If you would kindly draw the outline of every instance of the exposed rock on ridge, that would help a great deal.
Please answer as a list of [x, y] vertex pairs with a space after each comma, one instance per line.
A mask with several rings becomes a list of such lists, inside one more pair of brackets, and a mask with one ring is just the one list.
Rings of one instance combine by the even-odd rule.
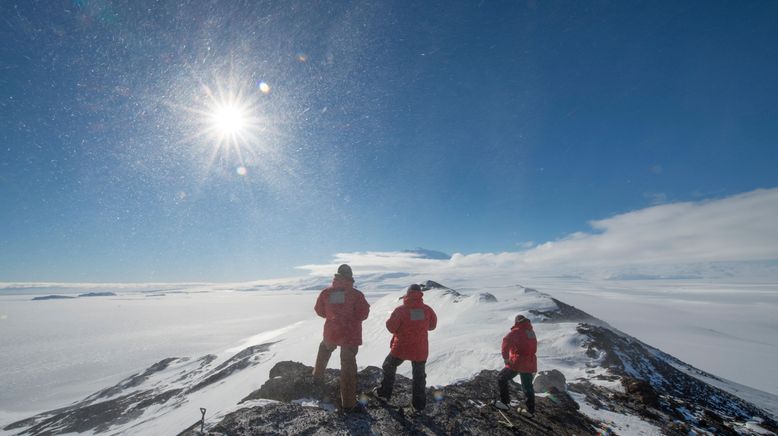
[[[669, 434], [685, 433], [704, 430], [719, 434], [752, 434], [744, 430], [745, 424], [755, 416], [762, 420], [761, 426], [771, 432], [778, 432], [778, 424], [763, 410], [731, 394], [698, 379], [688, 373], [693, 372], [711, 378], [715, 377], [705, 373], [632, 337], [605, 327], [581, 323], [577, 328], [578, 332], [588, 337], [587, 352], [620, 381], [624, 389], [624, 393], [592, 385], [588, 380], [571, 384], [569, 390], [585, 394], [588, 402], [606, 409], [636, 414], [662, 428]], [[683, 431], [675, 429], [672, 424], [675, 420], [684, 422]]]
[[213, 363], [217, 356], [208, 355], [196, 360], [185, 358], [169, 358], [161, 360], [143, 371], [125, 379], [113, 386], [94, 393], [83, 400], [69, 406], [39, 414], [29, 418], [9, 424], [2, 430], [11, 431], [18, 431], [20, 435], [43, 436], [71, 433], [93, 432], [97, 433], [110, 432], [113, 427], [128, 423], [139, 418], [154, 405], [177, 407], [181, 405], [189, 394], [226, 378], [235, 372], [259, 363], [268, 358], [267, 353], [272, 343], [265, 343], [246, 348], [217, 366]]
[[[411, 380], [398, 374], [393, 397], [388, 403], [366, 396], [361, 397], [367, 407], [367, 414], [344, 414], [328, 411], [326, 406], [337, 404], [339, 371], [330, 369], [326, 373], [324, 386], [315, 386], [310, 376], [312, 368], [296, 362], [278, 362], [272, 369], [269, 380], [241, 402], [248, 405], [261, 399], [268, 400], [259, 405], [239, 410], [228, 415], [220, 422], [210, 428], [209, 435], [304, 434], [312, 435], [357, 434], [391, 435], [402, 434], [452, 434], [456, 435], [507, 434], [545, 435], [590, 434], [598, 424], [576, 411], [578, 405], [562, 391], [553, 398], [537, 397], [538, 412], [534, 418], [522, 417], [514, 408], [504, 414], [518, 427], [511, 429], [500, 423], [501, 418], [496, 409], [488, 405], [480, 407], [493, 399], [495, 394], [497, 371], [484, 370], [470, 380], [439, 388], [427, 388], [427, 407], [423, 413], [415, 416], [407, 413], [401, 408], [410, 401]], [[358, 373], [358, 392], [368, 392], [380, 382], [381, 372], [380, 368], [369, 366]], [[511, 382], [512, 397], [524, 400], [518, 384]], [[194, 426], [183, 435], [194, 436], [200, 426]]]

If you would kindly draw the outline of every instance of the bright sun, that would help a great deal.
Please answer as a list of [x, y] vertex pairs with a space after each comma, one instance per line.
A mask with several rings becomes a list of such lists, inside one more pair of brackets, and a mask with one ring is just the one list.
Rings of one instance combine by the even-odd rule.
[[262, 129], [258, 115], [259, 107], [256, 98], [252, 99], [249, 95], [241, 91], [218, 89], [215, 94], [206, 88], [209, 102], [201, 113], [202, 130], [196, 136], [204, 136], [209, 139], [213, 146], [215, 154], [234, 153], [239, 159], [243, 161], [242, 151], [252, 152], [259, 141], [259, 135]]
[[192, 128], [188, 136], [181, 139], [185, 142], [195, 141], [207, 145], [210, 150], [208, 166], [213, 165], [217, 160], [225, 163], [236, 164], [240, 168], [245, 168], [247, 163], [256, 162], [260, 155], [267, 151], [267, 135], [272, 133], [263, 102], [270, 91], [269, 85], [262, 81], [257, 89], [219, 84], [212, 88], [203, 84], [201, 89], [203, 93], [197, 101], [198, 105], [194, 107], [180, 106], [191, 114]]
[[245, 110], [236, 104], [228, 103], [215, 107], [211, 116], [211, 121], [214, 131], [220, 135], [227, 136], [233, 136], [240, 135], [245, 132], [249, 124], [248, 114]]

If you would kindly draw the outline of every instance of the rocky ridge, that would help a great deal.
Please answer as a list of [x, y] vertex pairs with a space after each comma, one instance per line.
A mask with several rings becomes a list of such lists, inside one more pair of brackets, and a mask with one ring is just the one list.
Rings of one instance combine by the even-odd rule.
[[[518, 403], [503, 416], [488, 403], [494, 398], [497, 370], [484, 370], [469, 380], [442, 387], [427, 388], [427, 407], [423, 413], [413, 414], [404, 408], [410, 400], [411, 380], [401, 375], [397, 376], [393, 397], [388, 403], [363, 394], [360, 401], [366, 406], [366, 413], [344, 414], [334, 411], [338, 405], [338, 370], [327, 369], [324, 385], [315, 385], [310, 376], [312, 368], [297, 362], [287, 361], [277, 363], [271, 371], [269, 380], [259, 389], [253, 392], [242, 401], [247, 407], [229, 414], [207, 431], [207, 435], [248, 435], [271, 434], [287, 435], [298, 434], [317, 435], [362, 434], [385, 435], [409, 434], [434, 435], [522, 434], [526, 435], [571, 434], [590, 434], [598, 427], [598, 423], [579, 413], [577, 404], [564, 391], [552, 396], [537, 397], [538, 413], [533, 417], [517, 412]], [[358, 392], [368, 392], [381, 381], [381, 369], [370, 365], [358, 373]], [[180, 435], [185, 436], [198, 436], [200, 424], [196, 423]], [[524, 399], [518, 384], [511, 382], [512, 398]]]

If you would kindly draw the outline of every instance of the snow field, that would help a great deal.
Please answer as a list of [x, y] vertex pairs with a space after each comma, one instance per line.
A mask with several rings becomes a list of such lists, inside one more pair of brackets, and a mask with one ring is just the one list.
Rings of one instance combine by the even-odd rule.
[[[199, 407], [206, 407], [208, 423], [236, 409], [238, 401], [261, 386], [275, 362], [292, 359], [312, 366], [321, 337], [323, 321], [312, 312], [318, 291], [328, 283], [320, 277], [193, 288], [191, 292], [142, 288], [110, 297], [80, 298], [69, 300], [30, 301], [29, 289], [22, 295], [0, 295], [0, 347], [11, 352], [0, 354], [0, 366], [9, 369], [0, 375], [0, 385], [10, 387], [0, 392], [0, 426], [72, 402], [142, 370], [166, 357], [192, 357], [151, 378], [137, 388], [182, 388], [193, 380], [181, 379], [180, 372], [191, 371], [202, 356], [211, 353], [218, 357], [207, 366], [211, 369], [248, 346], [276, 341], [257, 365], [238, 371], [221, 381], [173, 401], [148, 409], [141, 418], [111, 430], [128, 433], [174, 433], [199, 420]], [[582, 377], [618, 390], [618, 383], [590, 379], [604, 371], [584, 351], [584, 338], [575, 331], [576, 323], [540, 323], [540, 317], [529, 312], [553, 310], [554, 304], [545, 294], [528, 292], [503, 277], [489, 280], [442, 278], [440, 282], [458, 289], [463, 296], [437, 289], [425, 292], [425, 300], [438, 314], [438, 328], [430, 333], [430, 354], [427, 367], [428, 385], [445, 385], [467, 378], [483, 369], [501, 369], [500, 343], [519, 312], [533, 320], [539, 341], [538, 358], [539, 370], [559, 369], [570, 382]], [[694, 298], [719, 297], [722, 292], [706, 294], [702, 285], [670, 299], [671, 284], [635, 284], [631, 294], [613, 283], [604, 285], [564, 281], [533, 285], [567, 303], [572, 304], [657, 347], [642, 335], [675, 334], [677, 342], [692, 341], [700, 334], [713, 342], [723, 338], [709, 329], [690, 334], [686, 324], [699, 325], [711, 317], [733, 322], [728, 334], [741, 339], [746, 333], [749, 320], [753, 325], [752, 340], [741, 345], [749, 351], [772, 344], [763, 332], [776, 322], [762, 312], [771, 308], [771, 294], [748, 293], [737, 307], [744, 314], [727, 314], [717, 302], [694, 302]], [[408, 275], [375, 275], [356, 282], [371, 304], [371, 315], [363, 324], [363, 344], [356, 359], [359, 367], [380, 366], [389, 350], [390, 336], [384, 323], [403, 295], [407, 283], [422, 282], [427, 278]], [[773, 395], [722, 380], [719, 385], [768, 408], [778, 403]], [[630, 417], [607, 417], [603, 418], [630, 434], [654, 434]], [[480, 301], [480, 292], [493, 293], [497, 303]], [[404, 363], [397, 372], [410, 377], [411, 366]], [[335, 351], [329, 366], [338, 367], [340, 358]], [[685, 361], [686, 355], [670, 352]], [[764, 373], [763, 367], [757, 366], [754, 372]], [[582, 411], [592, 408], [582, 403]]]

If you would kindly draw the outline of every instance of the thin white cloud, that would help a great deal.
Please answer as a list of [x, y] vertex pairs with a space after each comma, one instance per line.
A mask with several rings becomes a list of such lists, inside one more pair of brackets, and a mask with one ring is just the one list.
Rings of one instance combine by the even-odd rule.
[[339, 265], [343, 263], [348, 263], [354, 268], [358, 269], [361, 274], [406, 271], [420, 271], [436, 269], [447, 264], [447, 260], [424, 259], [419, 253], [397, 252], [355, 252], [353, 253], [336, 253], [331, 264], [317, 265], [313, 264], [300, 266], [296, 268], [310, 271], [312, 275], [321, 276], [332, 275]]
[[556, 274], [584, 270], [618, 270], [671, 265], [753, 261], [778, 259], [778, 188], [757, 190], [724, 198], [697, 202], [683, 202], [654, 206], [590, 222], [593, 231], [573, 233], [561, 239], [544, 243], [523, 251], [496, 253], [454, 254], [450, 260], [424, 259], [413, 253], [377, 252], [338, 253], [329, 265], [307, 265], [299, 267], [317, 275], [330, 275], [338, 263], [349, 263], [362, 273], [399, 271], [432, 274], [451, 272], [496, 273], [501, 272], [534, 273], [551, 272]]

